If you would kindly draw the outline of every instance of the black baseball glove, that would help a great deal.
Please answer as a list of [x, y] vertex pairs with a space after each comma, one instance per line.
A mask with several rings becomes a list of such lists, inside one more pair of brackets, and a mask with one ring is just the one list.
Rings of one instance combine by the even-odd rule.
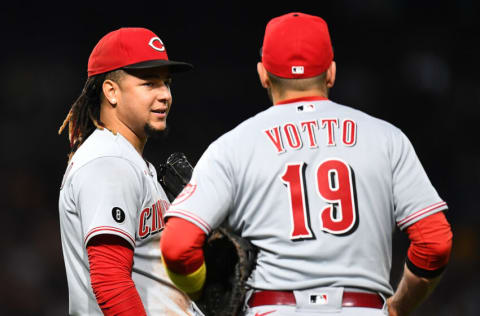
[[206, 316], [233, 316], [240, 315], [243, 309], [246, 291], [247, 291], [246, 281], [250, 275], [255, 265], [257, 253], [257, 249], [246, 239], [242, 238], [225, 228], [219, 227], [210, 234], [204, 246], [204, 253], [207, 270], [206, 280], [202, 296], [196, 303], [199, 308], [204, 312]]
[[[246, 282], [256, 263], [257, 250], [251, 243], [222, 226], [212, 231], [203, 247], [207, 272], [206, 280], [201, 298], [195, 304], [208, 316], [235, 316], [241, 313], [247, 289]], [[193, 168], [183, 153], [172, 153], [164, 164], [160, 165], [158, 176], [161, 184], [171, 202], [178, 196], [192, 176]]]
[[179, 152], [175, 152], [170, 155], [167, 160], [165, 164], [161, 164], [159, 168], [158, 175], [158, 179], [171, 203], [178, 195], [183, 189], [185, 185], [189, 182], [193, 172], [193, 167], [189, 162], [184, 154]]

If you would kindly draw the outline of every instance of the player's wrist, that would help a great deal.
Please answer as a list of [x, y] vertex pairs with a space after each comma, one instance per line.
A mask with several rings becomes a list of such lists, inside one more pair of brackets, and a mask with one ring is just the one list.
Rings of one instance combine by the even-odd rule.
[[193, 299], [193, 297], [200, 297], [206, 278], [206, 266], [204, 262], [197, 270], [192, 273], [186, 275], [173, 272], [168, 266], [162, 258], [163, 263], [166, 271], [169, 277], [175, 285], [183, 291], [190, 297]]
[[403, 311], [401, 310], [401, 306], [396, 299], [395, 295], [387, 299], [387, 303], [388, 313], [389, 316], [404, 316], [408, 315], [408, 312], [407, 311]]

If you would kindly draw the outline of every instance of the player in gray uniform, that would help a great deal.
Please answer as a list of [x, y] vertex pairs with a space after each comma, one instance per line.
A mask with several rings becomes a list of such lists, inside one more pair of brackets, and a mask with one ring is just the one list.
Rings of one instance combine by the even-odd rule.
[[[257, 67], [262, 86], [267, 89], [274, 105], [242, 123], [210, 145], [195, 167], [191, 182], [177, 198], [167, 212], [167, 223], [161, 243], [163, 259], [174, 280], [195, 298], [201, 290], [202, 277], [190, 278], [191, 286], [188, 276], [179, 282], [177, 275], [187, 270], [192, 258], [202, 258], [201, 241], [215, 228], [223, 224], [253, 243], [259, 250], [256, 266], [248, 282], [251, 290], [246, 302], [245, 315], [311, 315], [334, 312], [340, 315], [408, 315], [435, 287], [449, 258], [452, 234], [443, 212], [448, 208], [431, 184], [408, 139], [399, 129], [388, 123], [347, 106], [338, 104], [328, 99], [328, 90], [334, 85], [336, 70], [327, 24], [321, 18], [301, 13], [290, 13], [271, 20], [266, 28], [262, 51], [262, 60]], [[403, 278], [395, 294], [389, 282], [392, 257], [392, 234], [396, 226], [407, 232], [411, 241]], [[189, 244], [174, 245], [179, 228], [193, 241]]]
[[159, 184], [154, 166], [142, 157], [143, 149], [149, 136], [157, 135], [166, 129], [166, 120], [172, 101], [169, 84], [171, 73], [189, 70], [192, 65], [168, 60], [165, 45], [157, 35], [145, 28], [121, 28], [104, 36], [95, 47], [90, 56], [88, 66], [88, 78], [82, 94], [73, 105], [60, 131], [69, 125], [69, 137], [71, 148], [68, 165], [60, 190], [59, 209], [62, 244], [68, 282], [70, 315], [192, 315], [196, 315], [196, 308], [189, 298], [171, 283], [161, 263], [161, 255], [158, 245], [164, 222], [163, 217], [170, 204], [163, 189]]

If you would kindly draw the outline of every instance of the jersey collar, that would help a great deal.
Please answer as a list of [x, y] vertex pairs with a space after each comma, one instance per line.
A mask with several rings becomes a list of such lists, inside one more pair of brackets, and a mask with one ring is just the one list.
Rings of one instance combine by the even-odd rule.
[[310, 96], [308, 97], [302, 97], [290, 99], [283, 100], [281, 101], [276, 103], [275, 106], [278, 105], [290, 104], [291, 103], [307, 101], [317, 101], [328, 100], [328, 98], [320, 96]]

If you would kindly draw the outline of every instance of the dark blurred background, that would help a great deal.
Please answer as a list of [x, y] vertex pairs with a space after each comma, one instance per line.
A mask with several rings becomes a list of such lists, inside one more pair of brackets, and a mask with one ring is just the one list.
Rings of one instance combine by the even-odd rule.
[[[171, 59], [190, 62], [196, 66], [194, 72], [175, 76], [172, 91], [175, 100], [168, 120], [171, 129], [168, 141], [148, 141], [145, 157], [158, 166], [174, 151], [183, 151], [194, 164], [210, 143], [245, 119], [268, 107], [269, 101], [257, 78], [256, 65], [266, 23], [274, 17], [294, 10], [322, 16], [329, 24], [337, 65], [337, 81], [329, 96], [334, 101], [352, 106], [396, 125], [408, 135], [434, 186], [451, 207], [447, 215], [454, 233], [454, 245], [450, 265], [437, 289], [414, 315], [478, 315], [480, 304], [479, 243], [480, 215], [478, 204], [480, 150], [478, 144], [480, 119], [479, 58], [479, 14], [474, 0], [441, 1], [357, 0], [316, 1], [314, 5], [269, 3], [205, 2], [72, 2], [64, 6], [18, 1], [1, 4], [0, 97], [1, 195], [1, 219], [0, 303], [2, 315], [66, 315], [68, 303], [66, 279], [60, 241], [57, 202], [60, 182], [66, 166], [68, 146], [66, 135], [58, 136], [57, 132], [72, 103], [79, 94], [86, 78], [87, 59], [93, 47], [104, 34], [122, 26], [143, 26], [151, 29], [163, 39]], [[394, 255], [391, 282], [395, 288], [399, 279], [408, 243], [406, 236], [397, 230], [394, 241]]]

